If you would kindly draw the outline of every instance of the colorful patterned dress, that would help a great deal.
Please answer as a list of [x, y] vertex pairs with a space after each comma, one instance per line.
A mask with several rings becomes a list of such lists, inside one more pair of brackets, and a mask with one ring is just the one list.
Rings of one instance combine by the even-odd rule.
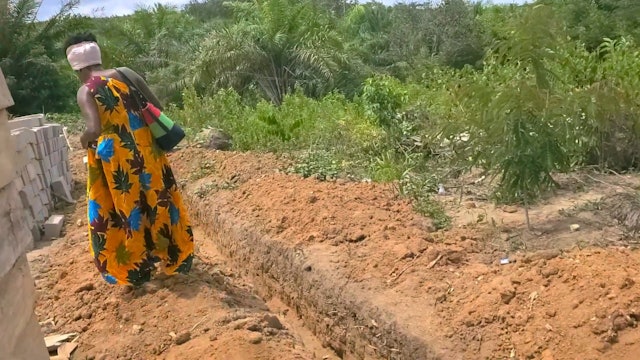
[[167, 275], [189, 272], [193, 260], [194, 240], [187, 213], [170, 166], [164, 154], [155, 144], [150, 131], [142, 119], [138, 105], [127, 85], [116, 79], [94, 76], [85, 84], [94, 96], [101, 120], [102, 130], [95, 149], [88, 148], [88, 211], [90, 250], [99, 271], [107, 282], [113, 284], [126, 284], [138, 286], [150, 280], [158, 263]]

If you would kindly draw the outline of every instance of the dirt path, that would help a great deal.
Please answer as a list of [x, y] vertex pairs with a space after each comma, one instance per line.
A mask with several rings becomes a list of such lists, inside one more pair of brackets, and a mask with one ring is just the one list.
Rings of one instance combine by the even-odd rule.
[[129, 359], [133, 360], [162, 359], [170, 360], [235, 359], [291, 360], [296, 359], [336, 359], [335, 355], [323, 348], [308, 330], [301, 327], [299, 321], [287, 307], [274, 300], [268, 305], [253, 293], [252, 284], [239, 276], [198, 229], [194, 230], [198, 244], [193, 272], [189, 275], [152, 282], [142, 290], [127, 292], [123, 288], [111, 286], [100, 279], [88, 252], [85, 203], [83, 197], [81, 153], [77, 152], [73, 155], [74, 174], [79, 183], [75, 190], [78, 206], [59, 210], [68, 213], [64, 238], [47, 243], [40, 243], [37, 249], [28, 254], [39, 297], [36, 311], [46, 335], [78, 332], [78, 347], [72, 359]]

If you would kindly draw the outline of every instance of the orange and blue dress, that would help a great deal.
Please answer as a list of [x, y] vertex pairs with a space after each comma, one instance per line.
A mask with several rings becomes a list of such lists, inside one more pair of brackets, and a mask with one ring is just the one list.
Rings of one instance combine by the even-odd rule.
[[101, 122], [101, 134], [95, 147], [88, 150], [88, 180], [87, 185], [90, 252], [101, 275], [108, 283], [138, 286], [150, 280], [158, 265], [168, 275], [189, 272], [193, 261], [194, 239], [187, 212], [171, 168], [165, 155], [156, 145], [149, 128], [144, 121], [135, 98], [137, 90], [114, 78], [94, 76], [86, 84], [97, 104]]

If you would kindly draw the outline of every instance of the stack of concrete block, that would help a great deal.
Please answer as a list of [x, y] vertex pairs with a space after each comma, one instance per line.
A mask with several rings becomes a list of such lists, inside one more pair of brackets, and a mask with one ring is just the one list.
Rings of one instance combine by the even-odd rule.
[[72, 177], [69, 166], [67, 142], [60, 124], [47, 124], [45, 116], [41, 114], [17, 118], [8, 122], [15, 145], [15, 162], [16, 166], [14, 184], [18, 190], [28, 218], [30, 228], [36, 240], [39, 240], [40, 227], [46, 222], [53, 208], [55, 200], [73, 202], [70, 191], [73, 185]]
[[10, 133], [6, 108], [14, 104], [10, 95], [1, 70], [0, 71], [0, 227], [2, 234], [0, 241], [0, 359], [21, 359], [48, 360], [49, 358], [43, 335], [34, 312], [35, 292], [34, 280], [31, 275], [25, 252], [32, 246], [29, 228], [20, 196], [13, 180], [15, 173], [15, 161], [14, 140]]

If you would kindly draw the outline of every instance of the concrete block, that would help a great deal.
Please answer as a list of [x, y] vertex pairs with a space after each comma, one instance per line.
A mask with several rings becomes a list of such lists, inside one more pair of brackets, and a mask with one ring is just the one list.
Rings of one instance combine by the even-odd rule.
[[47, 154], [46, 155], [46, 150], [42, 143], [35, 143], [31, 144], [31, 145], [33, 153], [34, 151], [35, 157], [36, 159], [40, 160], [45, 158]]
[[49, 175], [51, 179], [58, 179], [61, 175], [60, 171], [58, 170], [58, 166], [55, 166], [49, 170]]
[[29, 163], [26, 167], [29, 179], [29, 180], [33, 181], [37, 179], [39, 174], [39, 173], [33, 163]]
[[33, 311], [36, 297], [34, 280], [31, 275], [28, 262], [24, 253], [8, 263], [9, 269], [0, 278], [0, 316], [1, 320], [0, 325], [0, 359], [31, 360], [48, 360], [49, 356], [40, 327]]
[[10, 93], [3, 74], [1, 68], [0, 71], [0, 110], [9, 108], [10, 107], [14, 105], [14, 102]]
[[[0, 121], [0, 189], [12, 181], [15, 174], [15, 146], [6, 121]], [[0, 112], [4, 112], [6, 110], [0, 110]]]
[[25, 186], [25, 185], [20, 176], [16, 176], [12, 181], [17, 191], [21, 191]]
[[42, 204], [46, 207], [51, 203], [49, 202], [51, 202], [49, 198], [48, 191], [45, 190], [47, 189], [44, 189], [38, 193], [38, 195]]
[[15, 152], [15, 157], [14, 162], [16, 174], [15, 172], [16, 177], [19, 174], [20, 170], [24, 168], [29, 164], [32, 159], [29, 156], [29, 152], [25, 150], [21, 150], [23, 151], [19, 151]]
[[59, 238], [64, 224], [64, 215], [51, 215], [44, 225], [44, 240], [46, 241], [50, 240], [54, 238]]
[[55, 195], [68, 202], [74, 202], [71, 193], [69, 185], [67, 181], [62, 177], [58, 177], [52, 182], [51, 187]]
[[37, 242], [42, 241], [42, 239], [43, 235], [40, 227], [36, 224], [35, 223], [35, 219], [32, 220], [33, 224], [30, 228], [31, 229], [31, 233], [34, 243]]
[[41, 201], [39, 196], [35, 196], [30, 202], [30, 208], [32, 217], [37, 221], [44, 222], [44, 219], [39, 219], [38, 216], [43, 213], [44, 206]]
[[35, 214], [35, 221], [38, 223], [44, 223], [49, 216], [49, 213], [47, 208], [43, 206], [39, 212]]
[[35, 134], [28, 129], [24, 128], [20, 128], [20, 129], [12, 131], [11, 134], [15, 142], [15, 147], [18, 152], [29, 146], [31, 143], [35, 141]]
[[56, 141], [59, 140], [60, 136], [63, 132], [62, 131], [62, 125], [58, 124], [49, 124], [49, 125], [51, 128], [52, 132], [52, 136]]
[[24, 116], [13, 119], [9, 121], [11, 130], [22, 128], [33, 128], [42, 126], [44, 123], [44, 114], [34, 114], [32, 115]]

